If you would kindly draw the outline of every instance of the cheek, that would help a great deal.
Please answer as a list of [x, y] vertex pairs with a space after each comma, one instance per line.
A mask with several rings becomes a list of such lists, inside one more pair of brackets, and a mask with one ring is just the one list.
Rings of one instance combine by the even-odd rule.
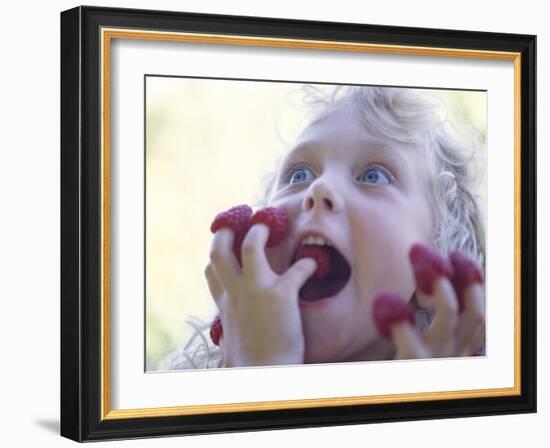
[[393, 208], [380, 203], [373, 202], [370, 206], [357, 208], [351, 210], [350, 217], [351, 232], [354, 244], [364, 245], [368, 242], [371, 251], [378, 248], [382, 249], [386, 246], [397, 242], [403, 234], [403, 229], [407, 226], [403, 221], [403, 216]]
[[370, 296], [381, 290], [389, 290], [408, 297], [414, 289], [414, 280], [412, 270], [408, 258], [408, 252], [411, 246], [415, 241], [414, 232], [410, 232], [409, 227], [414, 227], [403, 214], [390, 207], [378, 207], [374, 206], [357, 210], [350, 219], [351, 227], [351, 244], [355, 252], [358, 287], [364, 294]]
[[354, 208], [350, 208], [350, 220], [353, 232], [358, 241], [365, 237], [373, 243], [378, 243], [388, 248], [405, 246], [407, 251], [411, 245], [418, 242], [429, 243], [433, 227], [431, 211], [426, 203], [417, 199], [407, 198], [392, 201], [381, 198], [382, 199], [372, 199], [367, 202], [363, 202]]

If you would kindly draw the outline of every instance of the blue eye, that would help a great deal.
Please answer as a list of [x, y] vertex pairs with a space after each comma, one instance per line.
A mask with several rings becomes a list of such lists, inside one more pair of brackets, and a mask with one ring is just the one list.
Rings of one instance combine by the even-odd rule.
[[314, 174], [309, 168], [305, 167], [297, 167], [289, 172], [288, 177], [288, 184], [297, 184], [309, 181], [314, 178]]
[[381, 185], [386, 184], [390, 184], [390, 175], [380, 168], [369, 168], [360, 175], [359, 180], [360, 181], [370, 184]]

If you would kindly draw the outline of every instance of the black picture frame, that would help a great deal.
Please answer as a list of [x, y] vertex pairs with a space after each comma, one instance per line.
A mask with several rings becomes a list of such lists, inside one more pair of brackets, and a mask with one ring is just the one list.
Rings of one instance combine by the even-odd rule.
[[[97, 440], [305, 427], [536, 412], [536, 69], [536, 36], [526, 35], [325, 22], [93, 7], [80, 7], [61, 12], [61, 426], [61, 435], [79, 442]], [[519, 308], [520, 337], [518, 366], [520, 377], [517, 395], [474, 398], [444, 399], [386, 403], [222, 412], [182, 415], [148, 415], [110, 418], [105, 399], [102, 352], [102, 278], [102, 214], [108, 213], [102, 202], [102, 135], [101, 32], [103, 28], [193, 33], [311, 41], [360, 43], [422, 48], [454, 49], [509, 53], [519, 56], [520, 94], [519, 126], [520, 136], [519, 198], [521, 207], [519, 249], [519, 277], [521, 281]]]

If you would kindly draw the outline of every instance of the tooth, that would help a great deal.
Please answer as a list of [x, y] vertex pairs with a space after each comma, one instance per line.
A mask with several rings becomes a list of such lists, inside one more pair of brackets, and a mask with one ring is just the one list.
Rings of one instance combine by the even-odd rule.
[[314, 245], [324, 245], [331, 246], [331, 245], [327, 240], [320, 236], [315, 236], [311, 235], [306, 237], [302, 240], [301, 245], [307, 245], [305, 244]]

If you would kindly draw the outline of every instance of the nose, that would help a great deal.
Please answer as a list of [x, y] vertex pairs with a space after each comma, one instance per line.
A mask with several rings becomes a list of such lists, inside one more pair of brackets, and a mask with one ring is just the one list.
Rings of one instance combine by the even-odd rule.
[[335, 186], [329, 185], [326, 181], [321, 178], [319, 178], [311, 184], [303, 201], [302, 205], [303, 211], [318, 210], [322, 210], [328, 212], [339, 212], [342, 208], [342, 204], [343, 202], [340, 196], [335, 189]]

